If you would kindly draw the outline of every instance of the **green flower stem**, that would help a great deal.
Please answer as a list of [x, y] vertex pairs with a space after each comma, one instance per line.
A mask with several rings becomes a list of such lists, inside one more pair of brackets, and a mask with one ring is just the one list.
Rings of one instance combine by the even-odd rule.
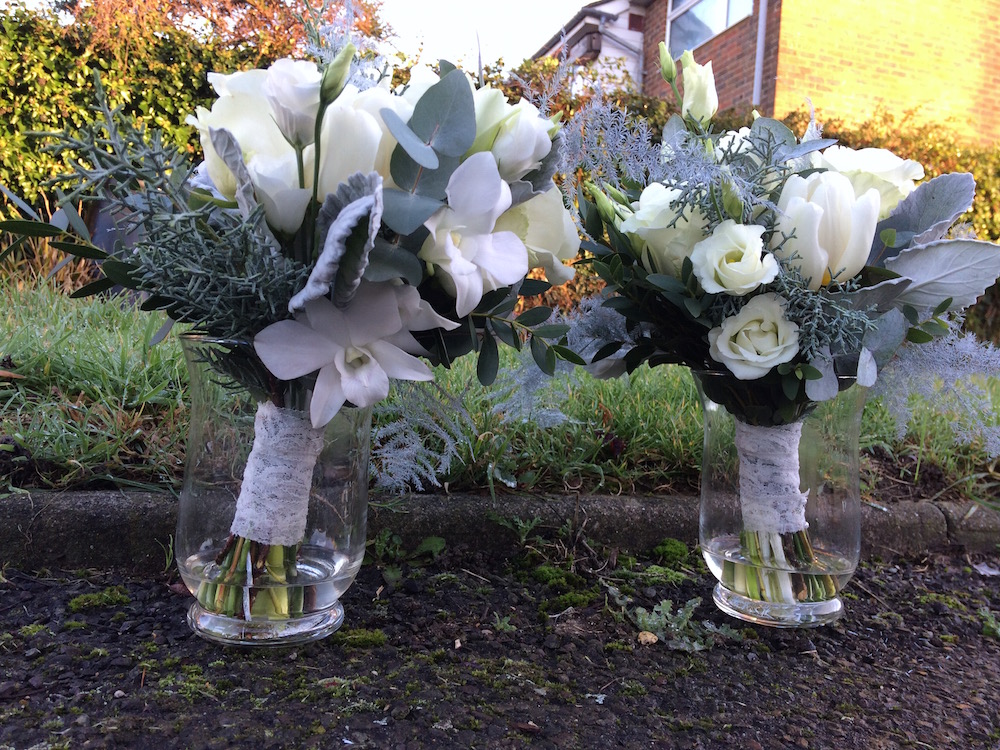
[[217, 577], [200, 585], [196, 595], [199, 602], [205, 609], [221, 615], [243, 619], [281, 619], [298, 617], [304, 614], [304, 587], [296, 585], [298, 545], [282, 546], [271, 546], [242, 537], [231, 536], [217, 559], [219, 569]]
[[727, 561], [723, 566], [722, 583], [726, 588], [754, 600], [786, 604], [825, 601], [837, 595], [838, 587], [833, 575], [822, 573], [797, 572], [815, 569], [817, 560], [807, 529], [785, 534], [749, 531], [741, 532], [742, 556], [746, 562]]

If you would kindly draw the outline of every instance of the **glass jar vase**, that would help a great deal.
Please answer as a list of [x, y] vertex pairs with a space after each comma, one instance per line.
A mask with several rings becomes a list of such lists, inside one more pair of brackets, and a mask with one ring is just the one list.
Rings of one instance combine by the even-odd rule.
[[812, 627], [836, 621], [844, 611], [840, 593], [854, 574], [860, 555], [859, 433], [867, 389], [841, 378], [839, 395], [830, 400], [769, 408], [781, 401], [780, 387], [760, 397], [764, 388], [754, 382], [738, 381], [726, 372], [694, 372], [704, 414], [704, 448], [701, 473], [700, 542], [704, 558], [718, 582], [714, 590], [714, 602], [723, 611], [742, 620], [777, 627]]
[[247, 343], [185, 334], [180, 338], [191, 378], [191, 409], [183, 487], [181, 491], [175, 549], [179, 572], [195, 599], [188, 610], [188, 622], [196, 634], [209, 640], [232, 645], [287, 645], [320, 639], [339, 629], [345, 614], [340, 598], [357, 576], [365, 550], [371, 409], [343, 408], [325, 427], [313, 429], [307, 407], [312, 384], [307, 380], [276, 384]]

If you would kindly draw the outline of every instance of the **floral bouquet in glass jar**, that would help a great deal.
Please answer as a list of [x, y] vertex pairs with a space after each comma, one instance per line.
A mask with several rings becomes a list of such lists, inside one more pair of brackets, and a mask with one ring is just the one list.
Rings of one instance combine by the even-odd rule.
[[[79, 133], [63, 133], [53, 148], [70, 149], [80, 157], [59, 212], [50, 223], [11, 221], [0, 228], [24, 236], [43, 236], [67, 253], [99, 260], [103, 277], [76, 292], [81, 296], [121, 287], [143, 293], [142, 307], [189, 326], [184, 345], [191, 369], [208, 366], [210, 392], [247, 396], [254, 407], [252, 446], [229, 467], [239, 486], [223, 539], [191, 529], [182, 500], [177, 558], [203, 609], [220, 619], [250, 621], [303, 616], [309, 599], [283, 587], [301, 573], [302, 546], [316, 543], [315, 517], [309, 499], [322, 494], [328, 510], [340, 490], [319, 493], [316, 483], [331, 477], [316, 461], [342, 430], [329, 427], [348, 410], [368, 408], [388, 395], [391, 379], [432, 380], [431, 366], [477, 351], [479, 379], [488, 384], [498, 372], [497, 340], [519, 348], [528, 341], [538, 364], [551, 373], [558, 358], [580, 361], [564, 345], [565, 326], [547, 325], [548, 307], [513, 316], [519, 296], [537, 294], [574, 273], [562, 261], [576, 256], [580, 238], [553, 180], [559, 125], [524, 100], [512, 105], [498, 89], [475, 86], [466, 74], [442, 61], [439, 72], [414, 70], [406, 87], [392, 89], [389, 66], [347, 43], [335, 49], [331, 29], [314, 32], [318, 60], [283, 59], [264, 69], [209, 76], [218, 98], [188, 118], [200, 133], [205, 160], [193, 168], [156, 133], [139, 133], [100, 97], [100, 123]], [[75, 207], [96, 201], [115, 226], [105, 250], [92, 238]], [[349, 568], [356, 573], [364, 550], [363, 526], [350, 541]], [[366, 491], [367, 445], [352, 463]], [[203, 470], [206, 452], [189, 451], [188, 473]], [[249, 630], [227, 624], [215, 637], [235, 641]], [[218, 454], [225, 441], [215, 432], [200, 441]], [[213, 430], [215, 416], [201, 416], [191, 430]], [[549, 282], [526, 278], [533, 268], [544, 268]], [[188, 477], [184, 493], [200, 485]]]
[[[712, 438], [706, 433], [701, 538], [706, 559], [722, 581], [715, 601], [737, 616], [778, 625], [818, 624], [840, 614], [836, 594], [856, 566], [859, 535], [857, 500], [857, 431], [863, 396], [845, 430], [854, 433], [852, 508], [834, 490], [818, 434], [803, 424], [841, 393], [870, 387], [903, 342], [923, 343], [950, 332], [949, 319], [972, 303], [1000, 274], [1000, 246], [977, 240], [955, 222], [972, 204], [975, 183], [970, 174], [947, 174], [918, 185], [923, 167], [881, 149], [852, 150], [820, 137], [814, 122], [800, 141], [783, 123], [760, 116], [740, 131], [716, 132], [712, 124], [718, 104], [711, 64], [698, 65], [689, 51], [682, 57], [683, 93], [674, 63], [661, 44], [662, 73], [676, 94], [681, 111], [668, 122], [656, 158], [643, 160], [634, 148], [623, 179], [582, 187], [579, 206], [593, 268], [607, 284], [602, 308], [583, 324], [591, 331], [592, 370], [612, 374], [667, 363], [684, 364], [693, 370], [706, 407], [706, 429], [713, 414], [728, 415], [733, 461], [712, 466]], [[720, 476], [733, 479], [734, 510], [716, 513], [707, 501]], [[609, 317], [625, 322], [624, 335], [599, 330], [595, 322]], [[604, 153], [615, 153], [615, 125], [599, 129]], [[824, 527], [840, 523], [848, 516], [854, 528], [827, 536]]]

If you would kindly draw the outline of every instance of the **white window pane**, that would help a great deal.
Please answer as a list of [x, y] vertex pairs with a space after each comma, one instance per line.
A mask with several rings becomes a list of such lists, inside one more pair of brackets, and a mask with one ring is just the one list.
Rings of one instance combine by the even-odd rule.
[[752, 12], [753, 4], [753, 0], [729, 0], [729, 11], [728, 26], [731, 26], [743, 19], [749, 16]]
[[703, 0], [671, 21], [668, 46], [671, 54], [676, 59], [686, 50], [692, 50], [725, 29], [727, 21], [727, 0]]

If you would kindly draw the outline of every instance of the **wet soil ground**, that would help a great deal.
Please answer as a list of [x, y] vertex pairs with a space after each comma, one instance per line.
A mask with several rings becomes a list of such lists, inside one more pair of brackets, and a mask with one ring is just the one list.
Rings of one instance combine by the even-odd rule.
[[[697, 556], [669, 544], [638, 560], [556, 536], [530, 539], [507, 560], [486, 559], [469, 550], [428, 548], [416, 557], [382, 539], [345, 598], [347, 618], [343, 629], [324, 641], [294, 648], [245, 650], [217, 646], [191, 635], [184, 618], [191, 599], [172, 573], [142, 580], [117, 571], [5, 571], [0, 590], [0, 748], [335, 748], [703, 748], [782, 749], [999, 748], [1000, 740], [1000, 557], [949, 554], [865, 564], [846, 590], [847, 614], [835, 625], [797, 632], [747, 625], [724, 616], [711, 603], [712, 580]], [[698, 597], [692, 616], [639, 620], [638, 607], [650, 612], [665, 599], [677, 610]]]

